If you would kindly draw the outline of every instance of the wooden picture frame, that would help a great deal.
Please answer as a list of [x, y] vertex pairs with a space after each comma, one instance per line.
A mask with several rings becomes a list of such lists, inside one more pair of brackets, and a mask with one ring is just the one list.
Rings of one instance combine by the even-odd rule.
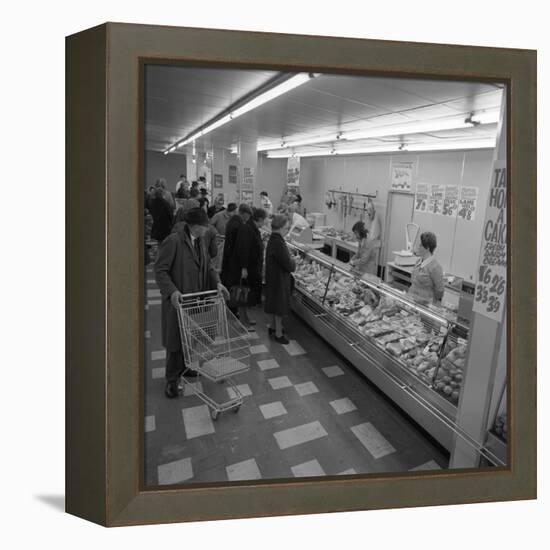
[[[67, 286], [66, 373], [66, 512], [108, 526], [376, 509], [536, 498], [536, 51], [460, 46], [108, 23], [66, 38], [67, 98], [66, 224], [67, 228], [66, 276]], [[376, 475], [308, 480], [245, 482], [148, 490], [143, 487], [143, 402], [141, 398], [143, 357], [143, 298], [142, 191], [143, 155], [141, 151], [143, 126], [140, 83], [145, 60], [236, 68], [263, 68], [440, 79], [495, 80], [508, 84], [508, 102], [509, 230], [508, 297], [509, 463], [507, 468]]]

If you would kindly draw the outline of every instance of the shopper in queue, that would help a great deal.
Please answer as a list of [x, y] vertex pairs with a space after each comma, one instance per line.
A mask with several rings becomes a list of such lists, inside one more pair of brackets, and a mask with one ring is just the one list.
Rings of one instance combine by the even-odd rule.
[[208, 193], [206, 188], [202, 187], [199, 191], [199, 198], [198, 196], [199, 206], [206, 212], [208, 212], [209, 204]]
[[235, 246], [238, 231], [241, 225], [248, 222], [252, 215], [252, 210], [250, 206], [244, 203], [241, 203], [238, 208], [237, 214], [231, 217], [227, 222], [225, 226], [225, 236], [221, 274], [221, 279], [225, 286], [228, 286], [229, 273], [230, 269], [230, 260], [232, 257]]
[[273, 215], [273, 205], [266, 191], [262, 191], [260, 194], [260, 205], [266, 212], [269, 218]]
[[198, 189], [194, 188], [190, 189], [188, 198], [184, 199], [181, 204], [181, 209], [185, 212], [192, 209], [200, 207], [199, 199], [199, 194]]
[[173, 209], [171, 205], [165, 197], [164, 190], [158, 185], [153, 191], [147, 203], [147, 208], [153, 219], [153, 223], [151, 231], [151, 238], [154, 239], [160, 243], [170, 234], [174, 219]]
[[[210, 260], [215, 259], [218, 253], [218, 250], [216, 242], [216, 237], [217, 233], [215, 229], [209, 224], [203, 238], [204, 246]], [[189, 210], [183, 210], [181, 207], [176, 213], [173, 227], [171, 232], [179, 232], [181, 229], [183, 224], [185, 224], [185, 216]]]
[[437, 246], [437, 242], [436, 235], [431, 232], [425, 232], [420, 235], [419, 243], [416, 246], [414, 252], [420, 259], [417, 265], [412, 271], [411, 280], [411, 285], [408, 292], [411, 297], [416, 301], [423, 304], [428, 304], [433, 303], [440, 306], [444, 291], [444, 280], [442, 267], [434, 256], [434, 251]]
[[190, 185], [185, 175], [181, 173], [180, 179], [176, 184], [175, 194], [177, 198], [182, 198], [180, 199], [188, 198], [189, 194], [189, 189]]
[[350, 263], [354, 271], [361, 275], [366, 273], [376, 275], [377, 273], [377, 250], [368, 238], [368, 232], [363, 221], [358, 221], [352, 226], [352, 231], [358, 242], [358, 246], [357, 253], [351, 258]]
[[159, 253], [154, 265], [156, 283], [160, 288], [162, 299], [162, 343], [166, 350], [166, 377], [165, 396], [172, 399], [179, 395], [178, 384], [180, 376], [192, 376], [197, 373], [185, 365], [178, 320], [177, 309], [182, 294], [202, 292], [216, 288], [227, 300], [229, 295], [227, 290], [221, 283], [217, 274], [210, 264], [203, 240], [209, 225], [206, 213], [201, 208], [194, 208], [185, 213], [184, 222], [164, 240], [159, 249]]
[[291, 283], [291, 274], [295, 269], [296, 265], [290, 254], [285, 241], [285, 237], [290, 227], [287, 216], [278, 214], [274, 216], [271, 222], [271, 234], [266, 249], [265, 292], [265, 303], [264, 308], [265, 312], [272, 315], [272, 325], [267, 329], [270, 335], [274, 334], [275, 341], [284, 345], [290, 343], [283, 332], [283, 319], [290, 311]]
[[226, 229], [227, 224], [231, 218], [238, 213], [237, 208], [237, 204], [233, 202], [228, 204], [226, 209], [221, 210], [215, 214], [210, 220], [211, 225], [216, 229], [217, 233], [221, 235], [225, 235]]
[[208, 207], [207, 213], [210, 220], [213, 216], [222, 211], [226, 209], [224, 205], [225, 201], [223, 193], [218, 193], [212, 205]]
[[228, 288], [242, 284], [249, 287], [248, 302], [247, 306], [239, 306], [239, 319], [245, 327], [252, 331], [256, 322], [248, 314], [248, 308], [256, 305], [261, 302], [263, 256], [264, 248], [260, 230], [264, 223], [267, 216], [265, 210], [258, 208], [252, 208], [252, 215], [248, 221], [239, 226], [229, 264]]

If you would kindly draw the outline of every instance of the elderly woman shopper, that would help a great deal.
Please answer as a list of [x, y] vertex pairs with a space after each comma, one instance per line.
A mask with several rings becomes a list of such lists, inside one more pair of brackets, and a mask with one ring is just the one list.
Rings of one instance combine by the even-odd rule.
[[265, 210], [253, 208], [251, 219], [239, 226], [229, 265], [228, 288], [242, 284], [249, 286], [248, 305], [239, 307], [239, 318], [242, 324], [250, 330], [254, 330], [255, 321], [248, 316], [248, 307], [253, 307], [261, 301], [263, 256], [264, 249], [260, 229], [263, 225], [267, 216]]
[[415, 254], [420, 257], [420, 261], [414, 269], [411, 276], [411, 285], [408, 292], [411, 297], [416, 301], [425, 304], [435, 303], [440, 305], [444, 292], [444, 280], [442, 267], [436, 259], [433, 254], [437, 244], [437, 240], [435, 234], [431, 232], [425, 232], [420, 235], [420, 242], [416, 247]]
[[358, 249], [356, 254], [351, 258], [350, 263], [352, 266], [354, 271], [361, 275], [366, 273], [376, 275], [377, 271], [377, 254], [378, 250], [368, 238], [368, 232], [363, 222], [359, 221], [353, 225], [352, 230], [358, 242]]
[[288, 345], [289, 341], [284, 334], [282, 321], [284, 316], [288, 315], [290, 308], [291, 284], [291, 274], [295, 269], [295, 262], [291, 257], [284, 239], [289, 229], [289, 222], [287, 217], [283, 215], [274, 215], [271, 224], [271, 233], [266, 250], [266, 269], [265, 304], [264, 308], [265, 312], [272, 315], [272, 324], [268, 330], [270, 335], [274, 333], [275, 342]]
[[203, 240], [209, 225], [206, 213], [199, 207], [186, 212], [183, 223], [179, 224], [176, 231], [170, 234], [161, 244], [154, 268], [156, 281], [160, 289], [162, 298], [162, 342], [166, 350], [166, 380], [165, 395], [169, 398], [174, 398], [179, 396], [178, 383], [180, 376], [192, 376], [185, 364], [180, 336], [177, 312], [178, 303], [182, 294], [201, 292], [216, 288], [228, 299], [228, 292], [220, 282], [217, 274], [210, 264]]

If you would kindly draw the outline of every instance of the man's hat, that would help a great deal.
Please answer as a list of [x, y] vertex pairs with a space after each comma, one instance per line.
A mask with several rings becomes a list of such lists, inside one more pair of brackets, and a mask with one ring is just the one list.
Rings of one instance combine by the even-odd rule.
[[199, 225], [208, 226], [209, 222], [208, 217], [205, 211], [202, 208], [196, 207], [188, 210], [185, 214], [184, 219], [187, 224], [192, 225]]

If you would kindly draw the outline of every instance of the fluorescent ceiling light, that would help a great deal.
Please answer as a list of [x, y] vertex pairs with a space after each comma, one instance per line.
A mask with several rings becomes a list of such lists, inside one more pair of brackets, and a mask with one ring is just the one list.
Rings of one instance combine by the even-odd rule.
[[439, 142], [418, 144], [411, 144], [393, 145], [377, 147], [347, 148], [341, 147], [336, 149], [320, 151], [272, 151], [268, 151], [268, 158], [288, 158], [294, 156], [298, 157], [329, 156], [337, 156], [359, 154], [372, 154], [392, 152], [401, 152], [405, 153], [410, 152], [453, 150], [495, 148], [495, 138], [484, 138], [486, 139]]
[[466, 116], [462, 115], [419, 121], [406, 122], [401, 124], [372, 127], [367, 129], [344, 131], [337, 134], [333, 133], [322, 136], [313, 136], [294, 141], [289, 140], [278, 143], [264, 144], [257, 147], [258, 151], [264, 151], [291, 148], [306, 145], [339, 141], [352, 141], [373, 138], [406, 135], [421, 133], [427, 133], [448, 130], [470, 128], [478, 124], [487, 124], [498, 123], [500, 114], [498, 110], [493, 109]]
[[264, 92], [239, 107], [233, 110], [228, 114], [206, 126], [200, 130], [195, 132], [166, 151], [165, 154], [172, 152], [177, 147], [181, 147], [205, 135], [236, 118], [290, 91], [317, 76], [317, 74], [309, 73], [298, 73], [283, 82]]

